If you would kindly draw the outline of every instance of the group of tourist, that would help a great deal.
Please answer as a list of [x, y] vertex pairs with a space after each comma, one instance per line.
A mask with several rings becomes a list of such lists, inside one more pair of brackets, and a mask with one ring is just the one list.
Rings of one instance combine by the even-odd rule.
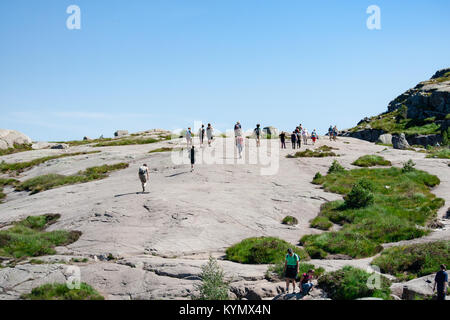
[[[308, 130], [302, 126], [302, 124], [298, 125], [291, 134], [291, 141], [292, 149], [296, 149], [296, 146], [299, 150], [301, 148], [302, 140], [304, 145], [308, 145], [308, 140], [311, 139], [312, 143], [312, 145], [315, 145], [315, 142], [319, 139], [319, 135], [317, 133], [315, 128], [310, 135], [308, 131]], [[286, 149], [286, 139], [287, 133], [283, 131], [282, 131], [280, 135], [279, 134], [282, 149]]]

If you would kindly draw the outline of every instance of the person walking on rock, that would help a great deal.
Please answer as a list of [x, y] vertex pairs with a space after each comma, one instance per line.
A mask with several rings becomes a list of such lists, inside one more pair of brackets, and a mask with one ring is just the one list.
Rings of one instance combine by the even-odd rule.
[[308, 135], [309, 134], [307, 129], [305, 127], [302, 131], [302, 136], [304, 145], [307, 145]]
[[260, 139], [261, 133], [260, 124], [257, 124], [255, 130], [254, 128], [254, 132], [256, 136], [256, 143], [257, 147], [260, 147]]
[[186, 131], [186, 136], [187, 146], [188, 148], [191, 144], [192, 146], [192, 134], [190, 126]]
[[149, 170], [147, 164], [143, 164], [139, 169], [139, 178], [141, 182], [142, 186], [142, 193], [146, 192], [145, 191], [145, 188], [149, 179]]
[[211, 143], [213, 139], [213, 128], [209, 122], [206, 130], [206, 132], [208, 141], [208, 145], [210, 148], [211, 144]]
[[333, 129], [333, 139], [335, 142], [337, 137], [338, 131], [337, 126], [335, 125]]
[[316, 130], [315, 128], [311, 134], [311, 137], [313, 145], [315, 145], [315, 143], [318, 138], [318, 136], [316, 132]]
[[201, 127], [199, 130], [199, 135], [200, 145], [203, 146], [203, 144], [205, 133], [205, 129], [203, 123]]
[[312, 289], [313, 285], [311, 282], [313, 278], [314, 274], [314, 270], [310, 270], [306, 273], [305, 273], [301, 276], [299, 285], [300, 291], [303, 295], [304, 296], [308, 294], [309, 294], [310, 290]]
[[299, 271], [299, 262], [300, 260], [297, 254], [293, 252], [292, 248], [289, 248], [287, 254], [285, 258], [285, 263], [283, 272], [285, 276], [286, 282], [286, 293], [289, 293], [289, 283], [292, 283], [293, 287], [293, 293], [295, 293], [295, 280]]
[[296, 132], [297, 139], [296, 137], [297, 145], [298, 149], [302, 148], [301, 147], [302, 135], [301, 137], [302, 132], [302, 128], [300, 124], [300, 127], [297, 127], [295, 132]]
[[330, 126], [328, 130], [329, 140], [331, 141], [333, 137], [333, 128], [330, 124]]
[[443, 263], [440, 267], [440, 271], [437, 272], [435, 278], [434, 282], [433, 291], [437, 291], [437, 300], [445, 300], [448, 286], [448, 275], [446, 271], [446, 267]]
[[242, 153], [244, 145], [244, 137], [243, 139], [242, 135], [238, 135], [240, 136], [237, 136], [236, 141], [237, 139], [237, 147], [239, 154], [239, 158], [242, 159]]
[[283, 130], [280, 135], [279, 135], [281, 143], [281, 147], [282, 149], [286, 149], [286, 145], [285, 141], [286, 137], [286, 134]]
[[190, 150], [189, 155], [191, 163], [191, 171], [192, 173], [194, 169], [195, 159], [195, 151], [196, 153], [194, 146], [192, 146], [192, 148]]

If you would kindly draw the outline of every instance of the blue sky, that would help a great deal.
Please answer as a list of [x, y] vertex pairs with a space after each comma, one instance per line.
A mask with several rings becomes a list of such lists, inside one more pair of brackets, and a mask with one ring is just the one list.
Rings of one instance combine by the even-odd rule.
[[[322, 133], [332, 124], [342, 128], [352, 127], [361, 118], [383, 112], [391, 100], [420, 81], [430, 78], [436, 70], [450, 66], [450, 18], [450, 2], [446, 0], [412, 1], [349, 0], [345, 1], [256, 0], [54, 0], [1, 0], [0, 5], [0, 127], [22, 131], [35, 140], [53, 140], [80, 139], [85, 135], [95, 138], [101, 135], [111, 136], [116, 129], [125, 129], [132, 132], [154, 128], [176, 129], [193, 125], [194, 120], [210, 122], [220, 130], [229, 129], [239, 119], [246, 129], [259, 123], [290, 131], [300, 122], [310, 130], [316, 128]], [[66, 25], [66, 8], [73, 3], [81, 8], [81, 30], [67, 30]], [[381, 30], [367, 30], [367, 7], [374, 4], [381, 8]]]

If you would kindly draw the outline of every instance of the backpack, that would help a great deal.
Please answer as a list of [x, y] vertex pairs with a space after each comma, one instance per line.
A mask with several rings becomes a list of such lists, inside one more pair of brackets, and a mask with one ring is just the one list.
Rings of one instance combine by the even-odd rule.
[[145, 167], [141, 166], [139, 169], [139, 174], [141, 175], [145, 175], [145, 174], [147, 170]]

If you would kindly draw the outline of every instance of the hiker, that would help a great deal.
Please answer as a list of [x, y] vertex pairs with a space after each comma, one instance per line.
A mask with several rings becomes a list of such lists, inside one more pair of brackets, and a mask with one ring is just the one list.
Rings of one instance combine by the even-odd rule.
[[237, 136], [236, 141], [237, 139], [237, 146], [239, 154], [239, 158], [242, 159], [242, 153], [244, 145], [244, 137], [243, 139], [242, 135], [238, 135], [240, 136]]
[[314, 270], [308, 270], [308, 272], [303, 274], [300, 279], [300, 281], [299, 285], [300, 291], [303, 295], [304, 296], [308, 294], [310, 293], [308, 292], [312, 289], [313, 285], [311, 282], [311, 281], [313, 278], [314, 274]]
[[260, 145], [260, 137], [261, 133], [260, 124], [257, 124], [255, 130], [254, 128], [254, 132], [256, 136], [256, 142], [258, 148]]
[[281, 143], [281, 147], [282, 149], [286, 149], [285, 138], [286, 140], [286, 134], [283, 130], [280, 135], [279, 135]]
[[205, 134], [205, 129], [203, 123], [201, 127], [199, 130], [199, 136], [200, 144], [202, 147], [203, 143]]
[[145, 191], [145, 188], [149, 179], [149, 170], [147, 164], [143, 164], [139, 169], [139, 178], [142, 184], [142, 193], [146, 192]]
[[188, 148], [191, 144], [192, 146], [192, 134], [190, 126], [186, 131], [186, 136], [187, 144]]
[[313, 145], [315, 145], [315, 143], [318, 138], [316, 131], [316, 130], [315, 128], [311, 134], [311, 137]]
[[213, 128], [209, 122], [206, 130], [206, 132], [208, 140], [208, 145], [210, 148], [211, 144], [211, 143], [213, 139]]
[[296, 131], [293, 131], [291, 135], [292, 150], [293, 149], [297, 148], [296, 147], [297, 140], [297, 136]]
[[296, 136], [297, 146], [299, 150], [301, 147], [301, 142], [302, 138], [301, 133], [302, 133], [302, 129], [301, 124], [299, 128], [298, 126], [295, 131], [296, 133], [297, 138]]
[[437, 288], [437, 300], [445, 300], [448, 286], [448, 275], [446, 271], [446, 266], [442, 263], [440, 267], [441, 270], [437, 272], [435, 277], [433, 289], [433, 293]]
[[308, 135], [308, 131], [305, 127], [302, 131], [302, 135], [304, 144], [307, 145]]
[[337, 126], [335, 125], [333, 129], [333, 139], [335, 142], [337, 137], [338, 131]]
[[333, 128], [330, 124], [330, 126], [328, 130], [329, 140], [331, 141], [333, 137]]
[[235, 138], [241, 134], [241, 129], [242, 129], [241, 125], [239, 121], [238, 120], [234, 127]]
[[289, 248], [285, 259], [285, 263], [283, 271], [284, 275], [285, 273], [286, 285], [286, 293], [289, 293], [289, 283], [292, 282], [293, 286], [293, 293], [295, 293], [295, 280], [299, 271], [299, 260], [300, 260], [297, 254], [293, 252], [292, 248]]
[[192, 173], [194, 169], [195, 159], [195, 149], [193, 145], [192, 144], [192, 148], [190, 150], [189, 155], [191, 163], [191, 171]]

